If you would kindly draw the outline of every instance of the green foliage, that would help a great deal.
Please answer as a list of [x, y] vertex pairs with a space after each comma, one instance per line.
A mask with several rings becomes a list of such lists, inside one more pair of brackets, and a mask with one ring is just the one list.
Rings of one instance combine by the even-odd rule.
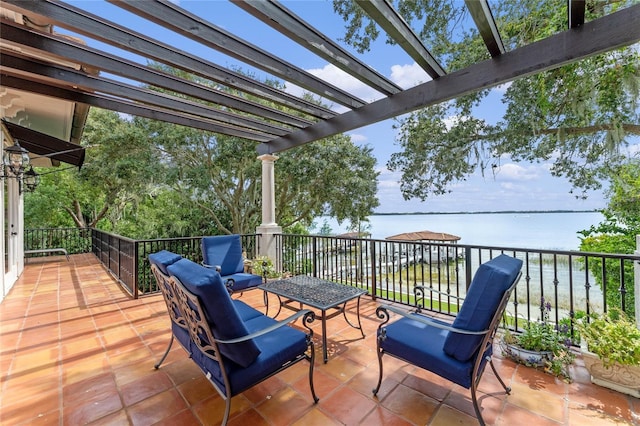
[[[608, 190], [609, 204], [603, 212], [605, 220], [599, 224], [581, 232], [582, 237], [580, 251], [608, 253], [621, 253], [632, 254], [635, 249], [636, 235], [640, 234], [640, 192], [640, 161], [635, 160], [615, 169], [611, 176], [611, 184]], [[602, 272], [603, 268], [602, 259], [596, 258], [589, 258], [589, 267], [595, 277], [598, 284], [604, 291], [607, 305], [611, 307], [622, 307], [622, 301], [620, 274], [620, 263], [612, 259], [606, 259], [603, 264], [607, 282], [603, 282]], [[632, 262], [625, 262], [623, 270], [625, 289], [624, 302], [625, 312], [631, 316], [635, 315], [634, 271]]]
[[[570, 347], [572, 343], [570, 333], [568, 327], [560, 327], [549, 322], [549, 313], [551, 310], [551, 304], [547, 302], [542, 298], [540, 307], [542, 314], [542, 319], [534, 322], [528, 322], [521, 333], [517, 334], [507, 332], [503, 338], [504, 342], [508, 344], [514, 344], [526, 350], [538, 352], [551, 352], [553, 356], [545, 360], [545, 370], [554, 375], [562, 377], [569, 380], [570, 376], [568, 367], [573, 363], [575, 356]], [[514, 358], [507, 348], [505, 354]]]
[[[253, 233], [262, 220], [261, 193], [262, 163], [257, 159], [256, 142], [141, 118], [125, 119], [115, 113], [92, 108], [83, 134], [83, 143], [87, 148], [87, 158], [81, 171], [74, 170], [50, 175], [35, 192], [27, 197], [25, 212], [28, 227], [57, 226], [98, 226], [104, 230], [135, 238], [152, 238], [233, 233], [244, 234]], [[276, 221], [288, 233], [305, 233], [315, 217], [327, 215], [357, 223], [368, 217], [379, 203], [376, 197], [378, 174], [375, 169], [376, 161], [371, 148], [356, 146], [345, 134], [336, 136], [281, 153], [275, 165], [276, 205]], [[182, 72], [165, 69], [178, 74]]]
[[275, 278], [279, 277], [279, 273], [276, 270], [272, 260], [265, 256], [257, 256], [255, 259], [251, 260], [252, 270], [253, 273], [261, 276], [265, 276], [265, 274], [267, 278]]
[[613, 309], [607, 315], [593, 316], [587, 321], [583, 320], [575, 324], [587, 345], [588, 350], [596, 355], [602, 360], [605, 367], [609, 367], [616, 363], [624, 365], [640, 365], [640, 332], [635, 321], [623, 312], [617, 309]]
[[[503, 87], [502, 100], [506, 107], [505, 115], [496, 123], [489, 123], [475, 113], [490, 91], [482, 90], [439, 105], [429, 106], [411, 113], [397, 121], [399, 151], [391, 155], [387, 165], [390, 170], [402, 172], [401, 189], [405, 198], [418, 198], [424, 200], [430, 196], [446, 193], [477, 170], [484, 174], [499, 173], [501, 159], [510, 157], [514, 161], [551, 162], [551, 174], [568, 178], [577, 192], [577, 197], [585, 197], [588, 191], [599, 188], [615, 167], [628, 161], [629, 157], [623, 149], [631, 137], [640, 135], [640, 103], [640, 52], [635, 45], [592, 57], [515, 81]], [[463, 27], [469, 18], [465, 2], [413, 0], [394, 0], [395, 7], [449, 73], [490, 57], [476, 27]], [[490, 4], [507, 52], [567, 29], [567, 3], [550, 0], [528, 2], [510, 0]], [[334, 0], [334, 8], [345, 20], [345, 41], [361, 51], [371, 50], [379, 34], [371, 20], [350, 0]], [[611, 2], [587, 2], [586, 21], [592, 20], [635, 3], [634, 0]]]
[[68, 226], [74, 225], [81, 228], [97, 226], [110, 230], [126, 208], [133, 204], [153, 180], [153, 176], [156, 171], [153, 150], [134, 125], [114, 112], [92, 108], [83, 132], [82, 144], [86, 149], [86, 159], [81, 169], [38, 169], [42, 176], [42, 181], [36, 191], [25, 198], [25, 227], [42, 227], [45, 223], [52, 227]]

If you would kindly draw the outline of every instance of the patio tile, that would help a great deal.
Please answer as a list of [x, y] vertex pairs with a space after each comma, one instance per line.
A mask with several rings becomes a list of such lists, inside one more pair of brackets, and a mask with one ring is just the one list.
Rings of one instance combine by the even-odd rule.
[[[0, 305], [0, 423], [10, 425], [88, 424], [93, 425], [166, 425], [219, 424], [224, 414], [225, 402], [177, 342], [158, 371], [153, 368], [164, 352], [170, 339], [170, 323], [160, 294], [132, 300], [115, 282], [91, 254], [71, 256], [71, 261], [30, 262], [22, 277]], [[383, 382], [377, 396], [371, 394], [379, 376], [375, 334], [379, 323], [374, 312], [379, 303], [363, 296], [361, 310], [365, 339], [340, 316], [328, 321], [330, 357], [327, 365], [322, 362], [320, 344], [316, 345], [314, 380], [319, 403], [313, 404], [308, 383], [308, 363], [301, 362], [232, 399], [230, 425], [323, 425], [357, 424], [378, 425], [477, 425], [469, 391], [434, 375], [389, 356], [383, 358]], [[640, 404], [637, 399], [592, 384], [579, 356], [572, 368], [574, 383], [567, 384], [540, 371], [518, 365], [498, 354], [494, 361], [501, 376], [514, 391], [507, 397], [492, 371], [488, 368], [480, 384], [479, 399], [483, 415], [488, 425], [638, 425]], [[264, 312], [261, 291], [251, 291], [238, 297]], [[320, 342], [320, 326], [317, 322], [315, 341]]]
[[[378, 406], [366, 416], [362, 423], [368, 426], [410, 426], [413, 424], [398, 415], [387, 409], [383, 407]], [[477, 420], [473, 419], [476, 424], [477, 424]], [[447, 426], [452, 424], [450, 422]]]
[[[283, 426], [293, 423], [301, 417], [315, 405], [310, 395], [307, 393], [303, 395], [289, 387], [287, 387], [274, 395], [255, 409], [268, 421], [277, 426]], [[232, 403], [232, 409], [235, 403], [235, 399]]]
[[295, 426], [339, 426], [343, 424], [329, 415], [324, 413], [320, 408], [315, 407], [308, 412], [302, 417], [291, 425]]
[[563, 422], [566, 416], [565, 403], [565, 399], [557, 394], [551, 393], [532, 386], [528, 386], [520, 383], [515, 382], [511, 384], [512, 390], [511, 394], [507, 398], [507, 404], [514, 405], [523, 408], [543, 417], [559, 422]]
[[127, 406], [131, 405], [171, 388], [172, 387], [172, 383], [168, 376], [162, 372], [156, 372], [158, 373], [148, 375], [121, 387], [120, 390], [124, 404]]
[[320, 400], [319, 404], [322, 409], [343, 424], [360, 424], [369, 412], [375, 408], [376, 404], [375, 402], [359, 393], [347, 387], [340, 387], [337, 391], [327, 398]]
[[397, 414], [401, 415], [410, 421], [414, 424], [428, 424], [437, 409], [438, 405], [437, 401], [404, 385], [399, 385], [387, 396], [382, 401], [382, 406]]
[[175, 388], [155, 395], [127, 408], [127, 412], [132, 420], [133, 424], [143, 426], [150, 425], [169, 417], [187, 407], [186, 403]]

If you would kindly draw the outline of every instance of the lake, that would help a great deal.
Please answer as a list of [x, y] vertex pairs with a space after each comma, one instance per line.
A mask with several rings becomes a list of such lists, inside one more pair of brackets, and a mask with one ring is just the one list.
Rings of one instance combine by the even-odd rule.
[[[599, 212], [499, 212], [495, 213], [443, 213], [380, 215], [373, 215], [368, 218], [370, 226], [367, 230], [373, 239], [383, 239], [396, 234], [426, 230], [451, 234], [461, 237], [459, 244], [478, 245], [536, 249], [563, 250], [578, 250], [580, 245], [579, 231], [588, 229], [604, 220], [603, 214]], [[318, 232], [325, 221], [331, 229], [332, 235], [348, 232], [347, 223], [339, 224], [334, 218], [323, 217], [316, 221], [317, 226], [313, 232]]]

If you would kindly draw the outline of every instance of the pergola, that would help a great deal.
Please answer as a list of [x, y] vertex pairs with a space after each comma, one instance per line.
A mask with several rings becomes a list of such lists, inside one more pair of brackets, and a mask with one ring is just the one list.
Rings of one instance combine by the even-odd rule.
[[[510, 51], [506, 50], [488, 0], [466, 0], [465, 4], [487, 49], [486, 59], [450, 73], [443, 68], [389, 2], [357, 0], [358, 4], [433, 80], [404, 90], [277, 1], [231, 1], [247, 13], [247, 25], [259, 25], [254, 17], [382, 94], [381, 99], [369, 103], [279, 57], [275, 47], [258, 47], [223, 29], [224, 17], [217, 16], [213, 2], [210, 16], [198, 16], [170, 0], [109, 0], [123, 16], [130, 13], [224, 54], [237, 61], [300, 87], [348, 110], [340, 114], [253, 78], [172, 45], [170, 39], [161, 40], [148, 37], [143, 28], [128, 28], [119, 24], [121, 16], [97, 16], [66, 2], [54, 0], [3, 0], [0, 4], [5, 11], [0, 22], [2, 63], [1, 64], [1, 89], [43, 95], [75, 103], [79, 107], [92, 106], [254, 140], [259, 154], [274, 153], [374, 123], [464, 95], [640, 41], [640, 3], [590, 22], [585, 22], [585, 1], [567, 0], [567, 30]], [[51, 31], [53, 27], [63, 28], [85, 39], [91, 39], [209, 80], [218, 87], [207, 86], [174, 76], [147, 65], [91, 47], [75, 37], [57, 35]], [[76, 118], [68, 140], [78, 142], [86, 110]], [[250, 99], [256, 97], [280, 107], [270, 107]], [[150, 90], [146, 87], [162, 88], [175, 94], [171, 95]], [[304, 7], [304, 2], [296, 2], [295, 7]]]
[[[505, 46], [488, 0], [465, 0], [465, 6], [486, 48], [486, 57], [464, 68], [448, 72], [389, 1], [355, 0], [365, 14], [430, 76], [431, 80], [404, 90], [277, 0], [230, 1], [246, 13], [246, 26], [266, 25], [382, 95], [370, 103], [278, 56], [278, 43], [257, 46], [224, 28], [226, 16], [218, 11], [219, 1], [208, 4], [205, 13], [196, 14], [187, 8], [205, 2], [174, 2], [167, 0], [105, 0], [110, 12], [98, 16], [87, 11], [97, 2], [68, 2], [56, 0], [4, 0], [0, 2], [0, 100], [4, 119], [73, 143], [79, 143], [89, 107], [96, 107], [256, 141], [257, 153], [263, 161], [262, 225], [257, 232], [278, 233], [273, 204], [275, 153], [405, 114], [423, 108], [635, 43], [640, 40], [640, 3], [591, 21], [585, 21], [585, 0], [566, 0], [567, 29], [509, 51]], [[263, 82], [249, 73], [238, 72], [236, 67], [249, 67], [288, 84], [295, 85], [346, 111], [341, 113]], [[183, 49], [177, 38], [223, 54], [226, 60], [214, 62], [207, 56]], [[182, 78], [152, 65], [157, 63], [190, 74], [193, 78]], [[162, 28], [168, 36], [152, 38], [146, 28]], [[136, 28], [124, 26], [125, 17], [138, 19]], [[286, 3], [302, 12], [306, 1]], [[65, 36], [53, 29], [64, 29]]]

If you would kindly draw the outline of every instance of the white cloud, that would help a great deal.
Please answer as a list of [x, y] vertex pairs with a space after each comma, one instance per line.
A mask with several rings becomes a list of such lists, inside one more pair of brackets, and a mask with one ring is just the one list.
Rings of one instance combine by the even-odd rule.
[[382, 98], [382, 94], [372, 89], [357, 79], [331, 64], [328, 64], [322, 68], [310, 69], [306, 70], [313, 75], [325, 80], [339, 88], [343, 89], [364, 100], [367, 102]]
[[446, 118], [443, 121], [447, 129], [448, 130], [452, 130], [451, 129], [455, 123], [456, 124], [462, 121], [466, 121], [470, 119], [466, 116], [453, 115]]
[[398, 85], [405, 89], [415, 86], [420, 83], [426, 82], [431, 80], [431, 77], [415, 62], [410, 65], [391, 65], [391, 74], [390, 79]]
[[630, 156], [640, 156], [640, 138], [638, 138], [638, 143], [634, 143], [630, 144], [627, 148], [628, 151]]
[[514, 181], [528, 181], [538, 179], [540, 176], [536, 166], [532, 165], [525, 167], [521, 165], [513, 163], [509, 163], [497, 167], [495, 170], [496, 177], [502, 179]]
[[356, 143], [363, 143], [368, 141], [368, 139], [366, 135], [359, 133], [351, 133], [349, 134], [348, 134], [353, 142]]

